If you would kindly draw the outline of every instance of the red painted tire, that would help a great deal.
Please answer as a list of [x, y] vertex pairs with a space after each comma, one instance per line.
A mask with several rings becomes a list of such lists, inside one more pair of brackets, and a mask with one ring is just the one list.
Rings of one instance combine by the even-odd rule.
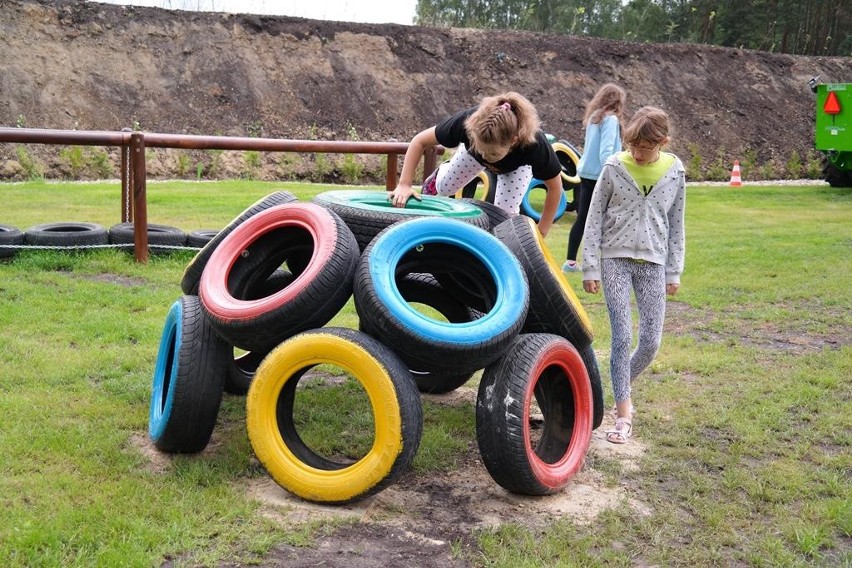
[[[591, 441], [593, 406], [590, 383], [583, 360], [574, 346], [565, 338], [551, 334], [523, 334], [505, 355], [485, 369], [478, 391], [476, 410], [477, 440], [484, 465], [496, 482], [510, 492], [529, 495], [546, 495], [562, 489], [582, 467]], [[533, 425], [533, 410], [535, 404], [543, 417], [535, 425], [541, 424], [541, 435]]]
[[[250, 351], [267, 351], [295, 334], [323, 326], [337, 314], [351, 296], [354, 274], [359, 258], [358, 245], [352, 232], [334, 212], [313, 203], [289, 203], [270, 208], [251, 217], [235, 228], [219, 245], [211, 255], [200, 281], [199, 296], [203, 308], [217, 332], [234, 346]], [[292, 283], [267, 296], [247, 300], [247, 291], [254, 288], [257, 282], [265, 281], [285, 264], [295, 277]]]
[[[237, 227], [251, 217], [260, 212], [275, 206], [298, 201], [295, 195], [286, 191], [277, 191], [262, 198], [247, 208], [224, 228], [207, 240], [200, 250], [186, 267], [180, 283], [182, 291], [189, 295], [197, 295], [201, 276], [213, 252], [225, 238]], [[189, 246], [195, 246], [191, 242]], [[193, 243], [198, 242], [193, 239]]]

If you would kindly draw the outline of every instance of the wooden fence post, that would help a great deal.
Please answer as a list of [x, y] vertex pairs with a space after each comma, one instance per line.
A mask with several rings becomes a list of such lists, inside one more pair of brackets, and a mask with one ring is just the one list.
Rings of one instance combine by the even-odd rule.
[[147, 209], [145, 146], [144, 135], [140, 132], [134, 132], [131, 136], [131, 174], [133, 193], [134, 252], [136, 261], [142, 263], [147, 263], [148, 258]]

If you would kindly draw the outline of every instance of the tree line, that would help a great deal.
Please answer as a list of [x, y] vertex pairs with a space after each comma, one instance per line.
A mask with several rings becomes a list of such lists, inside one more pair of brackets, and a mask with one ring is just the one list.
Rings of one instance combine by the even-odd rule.
[[655, 43], [696, 43], [801, 55], [852, 56], [852, 0], [521, 0], [417, 0], [415, 24], [425, 26], [491, 29], [510, 29]]

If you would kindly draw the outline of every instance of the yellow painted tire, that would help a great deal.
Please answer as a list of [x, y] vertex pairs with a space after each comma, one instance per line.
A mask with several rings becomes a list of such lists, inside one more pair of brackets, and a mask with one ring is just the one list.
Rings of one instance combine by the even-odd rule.
[[[419, 394], [409, 370], [393, 351], [362, 332], [341, 328], [322, 328], [301, 333], [284, 342], [270, 352], [256, 372], [247, 396], [247, 427], [249, 439], [256, 455], [273, 479], [284, 489], [306, 500], [331, 504], [349, 503], [381, 491], [408, 469], [419, 446], [422, 432], [422, 408]], [[323, 364], [334, 365], [358, 381], [369, 399], [375, 426], [372, 445], [365, 455], [352, 463], [338, 462], [318, 454], [302, 440], [292, 417], [298, 381], [310, 368]]]
[[477, 174], [473, 180], [458, 190], [453, 197], [459, 199], [464, 198], [471, 199], [476, 198], [485, 201], [488, 196], [493, 194], [496, 181], [496, 175], [488, 171], [484, 170]]
[[552, 147], [562, 165], [561, 179], [571, 185], [578, 185], [580, 182], [580, 178], [577, 174], [577, 167], [580, 160], [580, 156], [574, 148], [561, 140], [552, 144]]

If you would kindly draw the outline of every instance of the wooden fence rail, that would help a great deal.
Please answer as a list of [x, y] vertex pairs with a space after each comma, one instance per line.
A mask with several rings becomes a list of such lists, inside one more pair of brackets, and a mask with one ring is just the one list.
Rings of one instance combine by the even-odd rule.
[[[277, 152], [387, 154], [386, 189], [395, 188], [398, 172], [398, 156], [405, 154], [409, 143], [395, 142], [340, 141], [303, 140], [168, 134], [134, 131], [127, 129], [120, 131], [81, 131], [0, 127], [0, 143], [102, 146], [121, 147], [121, 181], [122, 193], [121, 222], [134, 222], [134, 256], [139, 263], [148, 261], [146, 169], [145, 147], [189, 149], [209, 149]], [[428, 149], [424, 155], [424, 177], [436, 168], [437, 155], [444, 150], [440, 147]]]

